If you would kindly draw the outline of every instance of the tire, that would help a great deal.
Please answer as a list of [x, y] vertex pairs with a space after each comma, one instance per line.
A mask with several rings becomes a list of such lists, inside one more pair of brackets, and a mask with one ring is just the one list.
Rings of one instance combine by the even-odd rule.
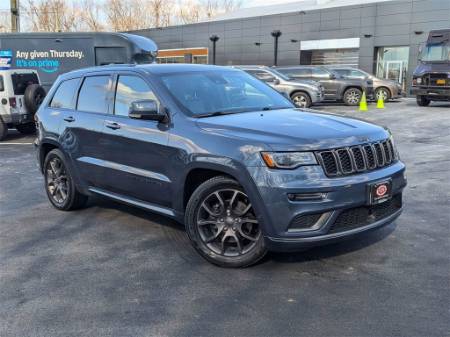
[[238, 182], [228, 177], [222, 176], [217, 176], [201, 184], [193, 193], [187, 205], [185, 216], [185, 222], [187, 233], [193, 246], [204, 259], [218, 266], [236, 268], [249, 266], [260, 260], [267, 252], [259, 223], [249, 200], [245, 192]]
[[416, 96], [416, 101], [418, 106], [420, 106], [425, 107], [430, 105], [431, 101], [430, 99], [429, 99], [425, 96]]
[[24, 124], [16, 125], [16, 129], [22, 134], [29, 135], [29, 134], [33, 134], [36, 132], [36, 128], [34, 123], [28, 123]]
[[45, 187], [49, 200], [56, 209], [64, 211], [71, 211], [82, 207], [86, 204], [88, 197], [78, 192], [75, 185], [68, 165], [63, 153], [58, 149], [54, 149], [48, 153], [44, 161], [44, 173]]
[[26, 108], [29, 113], [34, 114], [36, 113], [38, 109], [46, 95], [46, 92], [44, 88], [38, 84], [30, 84], [26, 89], [24, 95], [24, 103]]
[[380, 96], [381, 96], [385, 102], [391, 99], [391, 94], [389, 89], [384, 87], [380, 87], [375, 90], [375, 100], [379, 101], [378, 100]]
[[362, 96], [362, 92], [360, 89], [356, 88], [349, 88], [347, 89], [346, 89], [343, 96], [343, 100], [346, 105], [351, 106], [355, 106], [359, 104], [361, 100]]
[[3, 122], [1, 118], [0, 119], [0, 141], [4, 140], [7, 136], [8, 132], [8, 128], [6, 124]]
[[291, 99], [294, 104], [297, 108], [308, 108], [312, 105], [310, 96], [306, 93], [302, 92], [296, 92], [291, 95]]

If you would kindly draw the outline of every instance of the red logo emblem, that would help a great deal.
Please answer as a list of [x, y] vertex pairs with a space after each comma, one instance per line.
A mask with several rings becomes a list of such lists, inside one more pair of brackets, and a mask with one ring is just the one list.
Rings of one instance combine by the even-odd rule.
[[387, 192], [388, 190], [387, 186], [383, 184], [384, 185], [381, 185], [377, 187], [375, 192], [378, 197], [380, 197], [384, 196]]

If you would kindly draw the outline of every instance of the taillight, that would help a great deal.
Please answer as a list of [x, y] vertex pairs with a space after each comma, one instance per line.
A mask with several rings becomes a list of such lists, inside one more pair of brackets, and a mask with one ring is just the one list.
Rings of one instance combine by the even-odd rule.
[[15, 108], [16, 108], [17, 104], [16, 99], [15, 97], [10, 97], [9, 100], [10, 107]]

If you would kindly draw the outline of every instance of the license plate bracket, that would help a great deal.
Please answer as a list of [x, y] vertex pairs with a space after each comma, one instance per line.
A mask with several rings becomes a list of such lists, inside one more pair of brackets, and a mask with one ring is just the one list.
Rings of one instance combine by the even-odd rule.
[[392, 181], [391, 179], [388, 179], [374, 183], [368, 185], [368, 201], [369, 205], [374, 205], [382, 203], [388, 200], [392, 197]]

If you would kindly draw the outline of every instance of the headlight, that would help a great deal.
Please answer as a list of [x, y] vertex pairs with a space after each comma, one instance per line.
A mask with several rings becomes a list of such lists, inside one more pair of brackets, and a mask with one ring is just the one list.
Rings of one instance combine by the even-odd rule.
[[392, 145], [394, 153], [394, 159], [399, 160], [400, 160], [399, 152], [398, 151], [395, 143], [394, 140], [393, 136], [391, 135], [390, 137], [390, 141]]
[[419, 77], [417, 78], [416, 79], [417, 84], [421, 84], [422, 82], [422, 78]]
[[312, 152], [262, 152], [261, 154], [264, 161], [269, 168], [288, 169], [292, 169], [296, 168], [300, 166], [309, 165], [317, 165], [317, 160]]

